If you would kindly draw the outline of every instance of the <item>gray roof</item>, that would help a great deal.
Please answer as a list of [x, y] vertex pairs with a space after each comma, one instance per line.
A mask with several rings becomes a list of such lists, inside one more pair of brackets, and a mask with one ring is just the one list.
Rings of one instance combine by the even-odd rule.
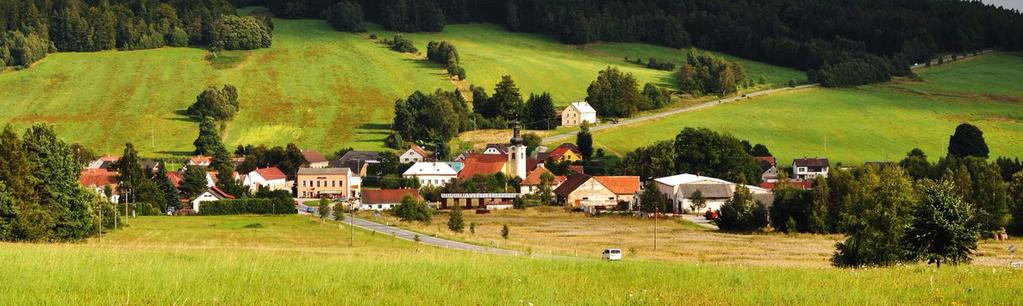
[[357, 160], [360, 161], [379, 161], [380, 157], [380, 153], [373, 151], [349, 151], [340, 158], [341, 161]]
[[695, 191], [699, 190], [702, 194], [704, 198], [729, 198], [733, 196], [733, 192], [730, 185], [724, 184], [685, 184], [679, 186], [679, 192], [687, 198], [692, 195]]

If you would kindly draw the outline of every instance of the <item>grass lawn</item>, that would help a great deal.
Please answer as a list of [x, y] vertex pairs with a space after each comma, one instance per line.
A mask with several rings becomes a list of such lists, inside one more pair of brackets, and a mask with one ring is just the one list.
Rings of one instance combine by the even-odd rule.
[[594, 135], [596, 145], [621, 154], [657, 141], [671, 139], [684, 127], [706, 127], [731, 134], [754, 143], [764, 143], [782, 162], [804, 156], [827, 156], [834, 162], [857, 164], [868, 161], [898, 161], [912, 148], [919, 147], [933, 158], [944, 155], [948, 140], [956, 125], [966, 121], [976, 125], [983, 130], [992, 155], [1023, 156], [1023, 89], [1018, 84], [1023, 81], [1023, 57], [1009, 53], [993, 53], [979, 58], [918, 71], [924, 81], [900, 80], [885, 84], [839, 89], [813, 89], [775, 95], [678, 115], [617, 129], [598, 132]]
[[[336, 224], [325, 224], [300, 216], [268, 217], [244, 216], [214, 217], [146, 217], [130, 220], [131, 227], [81, 244], [0, 244], [0, 271], [5, 281], [0, 291], [4, 303], [41, 305], [96, 304], [286, 304], [293, 305], [352, 304], [407, 304], [426, 305], [449, 304], [617, 304], [652, 305], [685, 303], [700, 304], [1023, 304], [1013, 279], [1023, 276], [1019, 270], [968, 266], [940, 268], [916, 266], [860, 270], [709, 265], [630, 260], [610, 264], [599, 260], [506, 257], [448, 251], [357, 230], [356, 247], [347, 247], [347, 228], [339, 230]], [[245, 228], [252, 223], [262, 224], [262, 228]]]
[[[420, 33], [402, 34], [414, 41], [421, 53], [425, 54], [427, 42], [445, 40], [456, 46], [470, 83], [484, 87], [490, 92], [503, 75], [511, 75], [525, 98], [530, 93], [550, 92], [557, 106], [565, 106], [571, 102], [584, 100], [587, 88], [600, 70], [613, 66], [636, 76], [640, 86], [648, 82], [671, 88], [678, 87], [674, 72], [656, 70], [625, 61], [626, 56], [630, 59], [655, 57], [681, 64], [685, 58], [687, 51], [645, 44], [623, 43], [597, 43], [581, 46], [563, 44], [547, 36], [532, 34], [507, 32], [502, 26], [483, 24], [448, 25], [442, 33]], [[755, 82], [762, 75], [767, 81], [769, 87], [785, 86], [790, 79], [800, 82], [807, 80], [805, 74], [799, 71], [726, 56], [730, 60], [739, 61], [747, 69], [747, 73]], [[376, 33], [382, 38], [389, 38], [395, 34], [378, 28], [372, 28], [369, 33]]]

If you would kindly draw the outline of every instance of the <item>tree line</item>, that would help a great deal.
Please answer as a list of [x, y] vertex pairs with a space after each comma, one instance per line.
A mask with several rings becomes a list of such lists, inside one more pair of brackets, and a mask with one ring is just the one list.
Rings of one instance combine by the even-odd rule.
[[745, 69], [736, 62], [727, 61], [707, 53], [690, 51], [686, 58], [686, 62], [679, 68], [678, 77], [681, 90], [699, 96], [706, 94], [715, 94], [722, 97], [736, 92], [740, 84], [747, 83]]
[[[501, 24], [511, 31], [547, 34], [569, 44], [583, 44], [596, 41], [643, 42], [678, 48], [697, 47], [806, 71], [811, 80], [830, 86], [847, 86], [883, 81], [893, 76], [908, 75], [910, 65], [925, 61], [942, 52], [963, 53], [992, 48], [1020, 50], [1023, 46], [1023, 15], [1017, 10], [1004, 9], [974, 1], [941, 0], [937, 1], [901, 0], [890, 1], [794, 0], [741, 1], [736, 2], [643, 0], [637, 1], [605, 0], [561, 1], [535, 0], [362, 0], [348, 2], [360, 4], [364, 14], [361, 18], [379, 23], [389, 30], [408, 32], [440, 32], [446, 24], [485, 22]], [[321, 18], [320, 14], [337, 0], [266, 0], [272, 12], [280, 16]]]
[[43, 125], [35, 125], [27, 129], [20, 138], [10, 126], [5, 127], [0, 136], [0, 191], [0, 241], [79, 241], [99, 232], [101, 227], [112, 227], [114, 214], [107, 214], [101, 225], [100, 212], [112, 212], [114, 208], [80, 185], [77, 178], [83, 165], [76, 160], [70, 146], [58, 138], [51, 127]]
[[268, 17], [235, 17], [235, 8], [228, 0], [174, 1], [139, 1], [117, 0], [88, 1], [78, 0], [56, 1], [32, 0], [0, 0], [0, 61], [5, 66], [17, 66], [26, 67], [51, 52], [82, 52], [114, 49], [127, 50], [147, 49], [171, 46], [207, 45], [215, 49], [248, 49], [269, 47], [272, 34], [272, 25]]

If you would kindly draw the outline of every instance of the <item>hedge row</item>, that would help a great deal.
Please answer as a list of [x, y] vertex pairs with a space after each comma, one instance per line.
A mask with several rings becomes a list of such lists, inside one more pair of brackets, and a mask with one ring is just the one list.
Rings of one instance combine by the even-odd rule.
[[227, 215], [250, 214], [297, 214], [297, 210], [293, 201], [291, 200], [253, 198], [229, 200], [221, 200], [201, 203], [199, 210], [199, 215], [211, 216], [212, 215]]

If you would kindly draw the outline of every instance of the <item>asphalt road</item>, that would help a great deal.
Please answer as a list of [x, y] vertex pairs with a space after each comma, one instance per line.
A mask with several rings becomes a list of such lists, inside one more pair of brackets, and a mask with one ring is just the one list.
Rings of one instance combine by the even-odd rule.
[[355, 218], [353, 223], [351, 216], [346, 216], [344, 221], [347, 225], [350, 223], [357, 227], [411, 241], [415, 241], [415, 237], [419, 235], [419, 243], [445, 248], [459, 250], [491, 254], [515, 256], [524, 255], [522, 252], [511, 250], [476, 245], [433, 237], [386, 225], [359, 218]]
[[[657, 119], [682, 113], [695, 111], [733, 102], [776, 93], [802, 89], [819, 87], [819, 84], [812, 84], [793, 87], [788, 87], [761, 91], [749, 93], [744, 96], [738, 96], [711, 101], [700, 104], [682, 108], [678, 108], [627, 119], [621, 119], [618, 124], [610, 123], [606, 123], [591, 127], [589, 131], [593, 132], [616, 128], [628, 125]], [[543, 139], [543, 143], [551, 143], [562, 142], [576, 135], [575, 131], [566, 133], [549, 136]]]

